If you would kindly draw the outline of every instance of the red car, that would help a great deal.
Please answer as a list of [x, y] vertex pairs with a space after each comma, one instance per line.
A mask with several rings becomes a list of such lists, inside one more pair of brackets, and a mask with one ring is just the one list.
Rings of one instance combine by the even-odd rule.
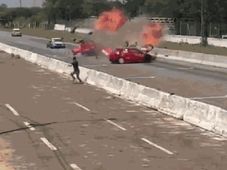
[[145, 52], [139, 49], [135, 48], [117, 48], [114, 50], [110, 51], [109, 49], [107, 50], [103, 50], [103, 53], [107, 55], [108, 56], [111, 63], [118, 63], [122, 64], [127, 63], [137, 63], [150, 62], [152, 60], [152, 56]]
[[85, 55], [89, 55], [96, 54], [96, 47], [95, 43], [91, 41], [86, 41], [88, 42], [81, 41], [83, 42], [78, 43], [79, 45], [73, 48], [72, 51], [73, 55], [77, 55], [80, 54]]

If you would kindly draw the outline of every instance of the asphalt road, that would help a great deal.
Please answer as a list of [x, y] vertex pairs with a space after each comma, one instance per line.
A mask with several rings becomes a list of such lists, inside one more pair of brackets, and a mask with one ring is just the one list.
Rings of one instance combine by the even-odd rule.
[[3, 53], [0, 53], [0, 157], [0, 169], [9, 170], [112, 170], [120, 169], [121, 170], [167, 170], [171, 169], [178, 170], [226, 170], [227, 164], [227, 140], [221, 137], [162, 114], [156, 111], [125, 101], [102, 90], [86, 84], [73, 84], [72, 81], [62, 76], [29, 63], [21, 59], [13, 58]]
[[[82, 56], [78, 58], [80, 65], [89, 68], [94, 69], [112, 74], [129, 80], [135, 82], [154, 88], [167, 92], [186, 97], [196, 100], [204, 102], [221, 107], [227, 110], [227, 69], [215, 69], [211, 67], [200, 67], [200, 66], [191, 64], [167, 63], [155, 61], [151, 63], [147, 64], [127, 64], [123, 65], [111, 64], [110, 63], [105, 56], [99, 56], [97, 60], [94, 56]], [[70, 50], [73, 46], [69, 44], [67, 45], [67, 49], [47, 49], [46, 46], [47, 40], [40, 38], [33, 37], [29, 36], [24, 36], [20, 38], [11, 37], [9, 32], [0, 32], [0, 41], [4, 43], [28, 50], [50, 57], [51, 57], [68, 62], [71, 62], [72, 58], [71, 50]]]

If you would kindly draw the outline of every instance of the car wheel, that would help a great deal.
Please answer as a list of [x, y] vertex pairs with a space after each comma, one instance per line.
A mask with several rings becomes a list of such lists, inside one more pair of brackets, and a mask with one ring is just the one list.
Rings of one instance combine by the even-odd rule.
[[148, 54], [147, 53], [144, 57], [144, 62], [148, 63], [151, 62], [152, 56]]
[[110, 64], [116, 64], [118, 62], [110, 60], [108, 60], [112, 63]]
[[124, 64], [125, 62], [124, 58], [119, 58], [118, 62], [121, 64]]

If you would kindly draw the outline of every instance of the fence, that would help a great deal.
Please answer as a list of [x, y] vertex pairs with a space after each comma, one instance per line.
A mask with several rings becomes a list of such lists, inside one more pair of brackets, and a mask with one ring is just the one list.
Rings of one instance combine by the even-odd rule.
[[[173, 34], [175, 33], [177, 35], [183, 35], [196, 36], [200, 36], [201, 34], [201, 24], [200, 22], [192, 21], [178, 21], [176, 22], [175, 23], [175, 32]], [[227, 24], [213, 23], [209, 23], [207, 32], [209, 37], [220, 38], [223, 36], [221, 35], [226, 35], [227, 33]]]

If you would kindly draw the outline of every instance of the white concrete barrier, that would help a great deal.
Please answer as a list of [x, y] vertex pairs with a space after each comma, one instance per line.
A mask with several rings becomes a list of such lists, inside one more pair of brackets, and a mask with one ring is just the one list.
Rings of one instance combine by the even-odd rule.
[[215, 132], [224, 136], [227, 136], [227, 131], [226, 126], [227, 118], [226, 114], [227, 116], [227, 111], [225, 110], [220, 110], [219, 113], [218, 113], [216, 118], [214, 130]]
[[216, 124], [216, 119], [221, 109], [217, 107], [203, 103], [195, 101], [192, 101], [188, 100], [187, 103], [185, 110], [184, 117], [183, 115], [183, 120], [192, 124], [197, 125], [201, 127], [210, 131], [214, 131]]
[[55, 24], [54, 29], [54, 30], [61, 31], [65, 31], [66, 26], [62, 24]]
[[76, 27], [75, 32], [85, 34], [91, 34], [95, 31], [93, 29], [85, 28], [77, 28]]
[[[151, 107], [160, 111], [164, 113], [183, 120], [195, 125], [222, 135], [227, 136], [227, 111], [215, 106], [195, 101], [175, 95], [171, 95], [167, 93], [141, 85], [119, 78], [113, 76], [106, 73], [101, 72], [81, 67], [81, 78], [85, 81], [90, 84], [106, 90], [111, 93], [116, 94], [125, 99], [133, 101], [146, 106]], [[68, 63], [63, 62], [24, 50], [13, 47], [0, 43], [0, 49], [4, 51], [18, 55], [30, 62], [35, 63], [43, 67], [59, 73], [67, 74], [69, 77], [69, 74], [72, 70]]]
[[[196, 44], [200, 44], [201, 42], [201, 37], [197, 36], [191, 36], [175, 35], [166, 35], [163, 39], [163, 40], [176, 43], [181, 43]], [[210, 45], [219, 47], [223, 47], [227, 48], [227, 41], [226, 39], [216, 38], [208, 38], [208, 44]]]
[[166, 35], [163, 39], [163, 40], [176, 43], [181, 43], [196, 44], [200, 44], [201, 40], [201, 37], [193, 36], [189, 36], [173, 35]]
[[188, 99], [178, 96], [167, 94], [162, 94], [162, 96], [161, 101], [159, 105], [158, 110], [166, 114], [182, 120], [185, 113], [185, 108]]
[[166, 60], [170, 60], [181, 61], [186, 62], [199, 64], [206, 65], [210, 66], [223, 68], [227, 68], [227, 56], [215, 55], [200, 53], [190, 52], [177, 50], [173, 50], [156, 48], [155, 50], [151, 52], [152, 55], [156, 55], [158, 57], [155, 59], [160, 60], [158, 59]]

